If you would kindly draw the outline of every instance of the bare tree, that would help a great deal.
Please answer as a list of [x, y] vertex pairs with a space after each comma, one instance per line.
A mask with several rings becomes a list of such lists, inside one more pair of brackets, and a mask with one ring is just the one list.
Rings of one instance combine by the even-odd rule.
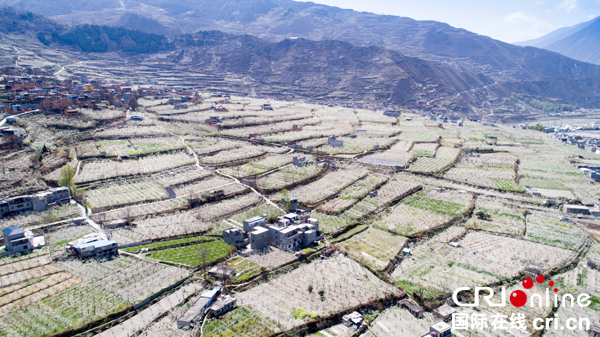
[[206, 260], [207, 260], [209, 256], [209, 252], [208, 251], [204, 245], [200, 244], [199, 247], [198, 258], [199, 256], [200, 261], [202, 261], [202, 266], [204, 277], [205, 281], [206, 279]]

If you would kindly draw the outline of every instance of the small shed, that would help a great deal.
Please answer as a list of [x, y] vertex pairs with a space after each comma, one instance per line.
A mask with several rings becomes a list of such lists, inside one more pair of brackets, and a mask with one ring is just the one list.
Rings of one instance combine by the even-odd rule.
[[208, 271], [208, 274], [212, 277], [216, 278], [217, 279], [224, 279], [229, 278], [235, 275], [236, 273], [235, 269], [223, 266], [215, 266]]
[[418, 318], [422, 318], [424, 315], [424, 311], [417, 303], [410, 299], [404, 299], [400, 301], [399, 300], [398, 305], [402, 308], [406, 308], [414, 317]]
[[234, 308], [236, 304], [237, 300], [233, 297], [228, 295], [222, 295], [209, 307], [209, 312], [212, 316], [216, 317], [221, 315]]
[[359, 326], [362, 324], [363, 320], [363, 316], [359, 313], [355, 311], [349, 314], [345, 315], [344, 314], [342, 321], [345, 326]]
[[452, 314], [456, 313], [457, 311], [456, 309], [451, 306], [447, 304], [443, 304], [443, 305], [433, 310], [433, 316], [443, 320], [445, 322], [449, 322], [452, 318]]
[[177, 327], [191, 327], [191, 324], [198, 315], [204, 314], [210, 305], [210, 303], [213, 301], [209, 298], [202, 297], [192, 305], [177, 321]]

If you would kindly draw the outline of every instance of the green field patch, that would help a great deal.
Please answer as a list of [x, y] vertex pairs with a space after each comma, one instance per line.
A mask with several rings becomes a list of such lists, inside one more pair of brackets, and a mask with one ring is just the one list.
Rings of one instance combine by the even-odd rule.
[[245, 258], [241, 257], [236, 257], [225, 262], [225, 266], [235, 269], [236, 273], [231, 279], [236, 282], [240, 282], [244, 281], [249, 278], [258, 274], [261, 272], [261, 266]]
[[129, 304], [116, 296], [100, 287], [87, 285], [79, 285], [45, 298], [40, 301], [10, 313], [0, 318], [0, 336], [24, 336], [33, 337], [53, 335], [71, 329], [80, 327], [87, 323], [104, 317], [112, 313], [126, 308]]
[[221, 318], [207, 321], [203, 329], [204, 336], [209, 337], [250, 337], [272, 335], [279, 331], [277, 327], [277, 323], [258, 312], [248, 307], [238, 307], [226, 314]]
[[194, 237], [176, 240], [168, 241], [164, 241], [150, 244], [137, 246], [133, 247], [130, 247], [122, 249], [123, 250], [129, 252], [136, 252], [142, 249], [147, 248], [154, 248], [167, 246], [193, 242], [200, 241], [202, 241], [210, 239], [209, 237], [201, 236], [199, 237]]
[[200, 244], [154, 251], [151, 252], [151, 258], [162, 261], [178, 263], [190, 266], [197, 266], [203, 263], [199, 256], [200, 247], [205, 247], [209, 254], [205, 262], [208, 263], [226, 256], [226, 255], [230, 253], [233, 247], [222, 241], [213, 241]]
[[333, 216], [318, 212], [314, 211], [309, 215], [313, 218], [317, 219], [319, 222], [319, 231], [324, 232], [322, 233], [328, 234], [339, 228], [344, 228], [350, 225], [353, 221], [337, 216]]
[[502, 190], [511, 191], [516, 191], [520, 192], [524, 190], [514, 182], [509, 180], [499, 179], [491, 179], [494, 183], [498, 189]]
[[443, 201], [434, 199], [426, 198], [422, 198], [410, 204], [413, 208], [414, 207], [427, 210], [451, 216], [454, 216], [462, 214], [465, 211], [466, 207], [465, 205]]

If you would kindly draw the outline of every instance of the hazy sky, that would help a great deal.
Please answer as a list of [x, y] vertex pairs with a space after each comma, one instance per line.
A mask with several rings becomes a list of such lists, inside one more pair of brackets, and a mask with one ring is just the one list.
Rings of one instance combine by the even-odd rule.
[[600, 0], [367, 0], [311, 0], [313, 2], [381, 14], [387, 14], [410, 17], [419, 20], [434, 20], [444, 22], [456, 27], [492, 37], [507, 42], [516, 42], [540, 37], [560, 27], [571, 26], [584, 21], [588, 21], [600, 15]]

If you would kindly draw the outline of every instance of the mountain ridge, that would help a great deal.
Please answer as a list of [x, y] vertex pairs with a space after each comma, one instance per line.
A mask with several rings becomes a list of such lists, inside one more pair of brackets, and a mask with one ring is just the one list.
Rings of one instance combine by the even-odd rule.
[[[109, 1], [100, 5], [92, 0], [82, 0], [69, 8], [67, 0], [57, 0], [56, 4], [50, 3], [41, 4], [39, 8], [53, 14], [53, 18], [65, 23], [84, 24], [116, 25], [124, 14], [133, 13], [154, 20], [167, 27], [179, 30], [184, 33], [192, 33], [202, 30], [218, 30], [234, 34], [251, 34], [274, 42], [297, 37], [313, 40], [342, 40], [361, 47], [377, 46], [397, 51], [402, 54], [446, 65], [460, 71], [480, 72], [495, 79], [504, 81], [535, 80], [542, 77], [566, 76], [577, 77], [581, 68], [590, 67], [582, 63], [574, 62], [570, 64], [570, 69], [558, 68], [548, 64], [543, 58], [556, 58], [549, 51], [535, 51], [502, 42], [436, 21], [418, 21], [410, 18], [361, 12], [307, 2], [299, 2], [287, 0], [213, 0], [184, 0], [176, 2], [161, 0], [124, 0], [118, 3]], [[0, 4], [11, 4], [40, 11], [32, 5], [42, 0], [0, 0]], [[546, 64], [546, 68], [534, 67], [535, 72], [522, 66], [526, 58], [534, 56], [536, 63]], [[572, 62], [563, 59], [562, 63]]]
[[538, 39], [522, 42], [518, 44], [522, 45], [528, 45], [537, 46], [566, 56], [580, 61], [600, 65], [600, 16], [594, 19], [571, 27], [565, 27], [550, 33]]

